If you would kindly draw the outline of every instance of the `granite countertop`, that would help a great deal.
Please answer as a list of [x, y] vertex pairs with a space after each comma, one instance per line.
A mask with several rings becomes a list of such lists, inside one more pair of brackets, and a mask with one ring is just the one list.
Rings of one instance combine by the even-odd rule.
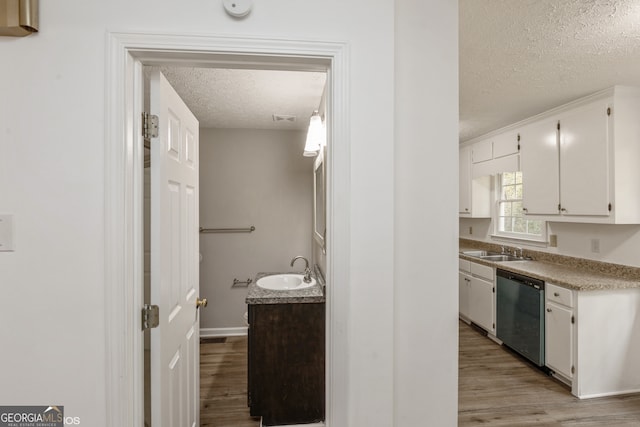
[[[258, 273], [255, 279], [249, 284], [247, 296], [245, 302], [250, 305], [263, 304], [279, 304], [302, 303], [325, 303], [324, 288], [316, 278], [316, 284], [310, 287], [298, 290], [288, 290], [286, 291], [265, 289], [258, 286], [257, 282], [261, 277], [277, 274], [283, 274], [283, 272], [276, 272], [272, 273]], [[295, 272], [295, 274], [305, 274], [302, 272]]]
[[582, 265], [561, 264], [538, 260], [526, 260], [494, 262], [462, 254], [463, 251], [477, 250], [477, 247], [459, 247], [460, 258], [484, 265], [494, 267], [535, 278], [560, 286], [574, 290], [583, 291], [606, 290], [640, 288], [640, 275], [631, 278], [628, 272], [629, 268], [625, 266], [620, 266], [621, 274], [616, 274], [615, 264], [609, 264], [593, 262], [593, 269], [586, 268]]

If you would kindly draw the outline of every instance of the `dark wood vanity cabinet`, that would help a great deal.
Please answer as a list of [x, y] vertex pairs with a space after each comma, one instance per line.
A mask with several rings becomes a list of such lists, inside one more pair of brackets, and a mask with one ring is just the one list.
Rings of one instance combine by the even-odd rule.
[[251, 416], [261, 417], [264, 426], [309, 423], [323, 421], [325, 413], [325, 303], [288, 303], [286, 304], [259, 304], [249, 305], [248, 391], [248, 401]]

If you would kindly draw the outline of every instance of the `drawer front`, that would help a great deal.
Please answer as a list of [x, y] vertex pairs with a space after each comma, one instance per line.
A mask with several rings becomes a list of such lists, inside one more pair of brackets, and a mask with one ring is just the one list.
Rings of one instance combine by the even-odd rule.
[[545, 290], [545, 296], [547, 301], [550, 301], [567, 306], [568, 307], [573, 307], [573, 292], [569, 289], [561, 287], [548, 283], [547, 282]]
[[472, 274], [476, 276], [484, 278], [493, 282], [494, 278], [495, 269], [491, 267], [479, 264], [474, 263], [470, 263], [470, 269]]
[[460, 271], [471, 272], [470, 265], [471, 264], [470, 261], [459, 258], [459, 269]]

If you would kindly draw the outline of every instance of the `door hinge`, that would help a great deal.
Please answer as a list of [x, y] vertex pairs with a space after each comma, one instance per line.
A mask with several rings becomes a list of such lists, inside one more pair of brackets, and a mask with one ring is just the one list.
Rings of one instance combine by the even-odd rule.
[[520, 151], [521, 147], [520, 143], [521, 139], [521, 138], [520, 134], [517, 134], [517, 150]]
[[608, 107], [606, 113], [607, 111], [607, 116], [610, 116], [611, 114], [611, 109], [612, 108]]
[[573, 314], [571, 317], [571, 324], [575, 324], [575, 317]]
[[143, 136], [145, 140], [149, 140], [152, 138], [158, 138], [158, 132], [159, 120], [157, 115], [152, 115], [143, 111], [142, 116], [142, 130]]
[[159, 308], [157, 305], [153, 305], [145, 304], [142, 310], [142, 330], [145, 330], [158, 327], [159, 325]]
[[610, 202], [608, 205], [608, 211], [611, 212], [612, 210], [612, 205]]

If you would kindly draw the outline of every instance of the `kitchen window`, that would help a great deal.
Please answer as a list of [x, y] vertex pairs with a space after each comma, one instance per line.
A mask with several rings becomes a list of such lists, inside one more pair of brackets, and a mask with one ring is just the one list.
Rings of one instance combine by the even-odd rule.
[[496, 235], [504, 237], [526, 240], [545, 241], [546, 222], [525, 217], [522, 208], [523, 177], [521, 172], [504, 172], [497, 175], [497, 184]]

